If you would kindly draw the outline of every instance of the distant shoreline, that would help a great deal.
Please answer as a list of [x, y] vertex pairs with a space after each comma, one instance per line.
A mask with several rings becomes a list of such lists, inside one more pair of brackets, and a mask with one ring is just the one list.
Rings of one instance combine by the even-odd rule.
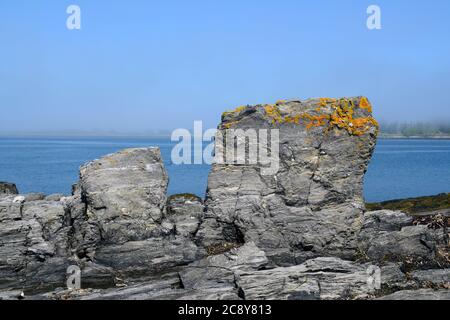
[[385, 134], [381, 134], [377, 137], [380, 139], [429, 139], [442, 140], [446, 140], [450, 139], [450, 135], [448, 136], [442, 135], [444, 136], [413, 136], [395, 135]]
[[368, 211], [387, 210], [397, 210], [411, 214], [420, 214], [436, 212], [437, 213], [442, 213], [450, 216], [450, 193], [442, 193], [437, 195], [391, 200], [380, 202], [366, 202], [366, 207]]
[[[161, 134], [147, 134], [131, 133], [129, 134], [125, 133], [121, 134], [95, 133], [49, 133], [44, 132], [42, 133], [0, 133], [0, 139], [11, 138], [128, 138], [151, 139], [161, 139], [166, 138], [170, 140], [171, 134], [167, 133]], [[450, 140], [450, 135], [428, 136], [410, 136], [387, 134], [379, 134], [378, 139], [397, 139], [412, 140], [416, 139], [431, 140]]]

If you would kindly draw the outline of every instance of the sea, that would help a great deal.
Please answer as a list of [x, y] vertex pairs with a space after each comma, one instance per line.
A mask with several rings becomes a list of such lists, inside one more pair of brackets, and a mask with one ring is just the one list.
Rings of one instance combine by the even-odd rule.
[[[204, 197], [206, 191], [207, 179], [211, 167], [206, 164], [176, 165], [170, 162], [172, 148], [176, 143], [167, 138], [93, 137], [66, 137], [62, 138], [48, 137], [2, 137], [0, 141], [0, 181], [14, 182], [21, 193], [41, 192], [47, 194], [61, 193], [69, 195], [73, 184], [78, 180], [79, 167], [89, 161], [126, 148], [159, 146], [169, 175], [168, 194], [191, 193]], [[388, 200], [431, 195], [450, 192], [450, 140], [430, 139], [379, 139], [364, 180], [364, 197], [367, 202], [378, 202]]]

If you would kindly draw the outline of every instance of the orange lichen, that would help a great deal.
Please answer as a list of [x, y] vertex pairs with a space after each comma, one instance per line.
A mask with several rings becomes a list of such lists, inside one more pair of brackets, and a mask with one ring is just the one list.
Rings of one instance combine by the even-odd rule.
[[297, 115], [292, 117], [288, 116], [285, 116], [284, 118], [284, 122], [286, 123], [290, 123], [299, 124], [300, 122], [300, 115]]
[[235, 124], [239, 122], [240, 121], [230, 121], [232, 122], [228, 122], [224, 124], [223, 123], [223, 127], [226, 129], [229, 129]]
[[[285, 102], [281, 100], [274, 105], [267, 104], [262, 106], [267, 117], [271, 120], [272, 124], [280, 124], [284, 123], [297, 124], [304, 124], [308, 130], [314, 127], [324, 127], [325, 132], [329, 131], [334, 128], [345, 130], [348, 134], [357, 136], [365, 134], [373, 127], [378, 128], [378, 124], [374, 118], [370, 116], [364, 117], [354, 117], [355, 111], [358, 108], [366, 110], [371, 114], [372, 108], [366, 97], [362, 97], [359, 101], [348, 99], [319, 98], [318, 106], [314, 110], [312, 114], [306, 112], [288, 116], [283, 116], [281, 109], [277, 106]], [[232, 111], [223, 114], [239, 113], [248, 107], [242, 106]], [[224, 124], [223, 127], [228, 129], [239, 121], [233, 121]]]
[[234, 114], [239, 113], [247, 108], [246, 106], [240, 106], [235, 109], [231, 111], [227, 111], [223, 112], [222, 116], [225, 116], [229, 114]]
[[[346, 130], [350, 135], [363, 135], [374, 126], [378, 128], [378, 124], [372, 116], [355, 118], [354, 116], [354, 112], [356, 108], [354, 101], [350, 99], [345, 99], [319, 98], [319, 107], [315, 108], [315, 110], [318, 114], [303, 113], [293, 116], [282, 116], [279, 108], [272, 105], [265, 105], [264, 108], [268, 117], [272, 119], [272, 123], [283, 123], [304, 124], [308, 130], [314, 127], [325, 127], [325, 132], [335, 128]], [[371, 112], [371, 106], [367, 99], [363, 97], [360, 100], [358, 106]], [[322, 113], [325, 107], [330, 106], [332, 112]]]
[[283, 123], [283, 119], [280, 112], [279, 108], [273, 105], [265, 105], [264, 108], [267, 116], [272, 119], [272, 123]]
[[[353, 100], [344, 99], [340, 99], [337, 103], [332, 105], [334, 112], [331, 114], [329, 124], [330, 128], [335, 127], [346, 130], [349, 134], [354, 135], [363, 135], [373, 126], [378, 128], [378, 124], [373, 117], [367, 117], [353, 118], [354, 114], [355, 106]], [[365, 100], [365, 108], [367, 108], [371, 105], [367, 103], [367, 99], [363, 98], [360, 102]]]
[[336, 102], [336, 99], [332, 98], [319, 98], [319, 104], [321, 107], [325, 107], [328, 103], [332, 103]]
[[372, 107], [370, 103], [369, 103], [367, 98], [366, 97], [362, 97], [359, 102], [359, 106], [360, 108], [368, 110], [368, 112], [372, 113]]
[[301, 115], [301, 118], [306, 121], [304, 121], [307, 129], [311, 129], [313, 127], [317, 127], [326, 125], [326, 124], [329, 119], [329, 115], [323, 114], [316, 116], [305, 113]]

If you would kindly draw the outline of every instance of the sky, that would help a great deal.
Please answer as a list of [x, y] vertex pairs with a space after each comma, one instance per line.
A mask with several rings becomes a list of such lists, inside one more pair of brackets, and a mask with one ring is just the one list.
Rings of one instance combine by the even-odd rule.
[[[51, 0], [0, 0], [0, 131], [78, 131], [150, 132], [192, 127], [194, 120], [202, 120], [205, 128], [216, 128], [222, 112], [244, 104], [273, 103], [279, 99], [322, 97], [367, 96], [373, 105], [376, 118], [382, 121], [411, 121], [450, 120], [450, 1], [362, 0], [275, 1], [257, 0], [190, 1], [86, 0], [57, 1]], [[67, 7], [73, 3], [81, 8], [81, 30], [70, 30], [66, 27]], [[381, 10], [381, 30], [369, 30], [366, 25], [368, 5], [377, 4]]]

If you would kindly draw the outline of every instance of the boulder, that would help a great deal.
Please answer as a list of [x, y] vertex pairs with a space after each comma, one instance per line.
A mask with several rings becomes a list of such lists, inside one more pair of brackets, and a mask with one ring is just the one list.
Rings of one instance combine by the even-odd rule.
[[405, 213], [386, 210], [366, 212], [363, 219], [363, 227], [359, 235], [359, 241], [360, 253], [363, 259], [370, 261], [393, 261], [402, 262], [404, 270], [407, 271], [418, 269], [424, 269], [437, 268], [450, 265], [450, 262], [444, 253], [448, 251], [448, 232], [444, 227], [432, 228], [426, 225], [419, 225], [414, 223], [415, 219]]
[[254, 272], [245, 272], [241, 273], [237, 282], [243, 297], [249, 300], [270, 300], [275, 299], [280, 300], [315, 300], [324, 299], [328, 300], [345, 299], [367, 299], [372, 297], [377, 293], [377, 288], [371, 285], [369, 278], [368, 265], [363, 265], [352, 262], [330, 257], [331, 258], [317, 258], [309, 260], [299, 265], [288, 267], [280, 267], [273, 269]]
[[219, 289], [227, 289], [231, 292], [239, 293], [236, 284], [236, 278], [240, 273], [245, 271], [252, 272], [262, 269], [269, 263], [263, 251], [256, 247], [255, 244], [250, 242], [238, 248], [234, 248], [225, 253], [211, 256], [193, 263], [188, 266], [178, 273], [179, 275], [183, 288], [201, 290], [210, 288]]
[[203, 212], [203, 205], [197, 198], [186, 201], [177, 202], [174, 197], [168, 204], [171, 210], [167, 210], [167, 193], [168, 177], [158, 148], [141, 148], [139, 149], [127, 149], [91, 162], [80, 168], [80, 181], [74, 188], [74, 199], [69, 200], [73, 219], [73, 247], [79, 258], [91, 260], [100, 265], [113, 270], [123, 279], [144, 277], [156, 273], [170, 272], [171, 269], [187, 264], [198, 258], [198, 249], [193, 240]]
[[86, 204], [87, 215], [90, 221], [96, 222], [99, 226], [102, 238], [105, 243], [118, 244], [130, 241], [137, 241], [162, 235], [161, 224], [165, 208], [168, 177], [162, 162], [159, 148], [149, 148], [147, 149], [127, 149], [91, 162], [83, 166], [80, 170], [80, 182], [81, 194]]
[[11, 183], [4, 182], [0, 182], [0, 197], [6, 195], [13, 195], [18, 194], [18, 190], [15, 184]]
[[65, 286], [67, 268], [72, 265], [80, 267], [82, 272], [82, 286], [96, 288], [120, 284], [132, 278], [141, 278], [168, 272], [173, 268], [189, 264], [198, 258], [198, 249], [193, 239], [203, 213], [203, 204], [199, 201], [170, 203], [171, 211], [166, 210], [166, 192], [168, 180], [158, 148], [129, 149], [107, 156], [84, 165], [80, 170], [80, 180], [74, 188], [74, 196], [66, 197], [58, 195], [47, 197], [42, 194], [10, 195], [0, 198], [0, 289], [22, 288], [28, 294]]
[[431, 286], [444, 287], [450, 290], [450, 269], [446, 269], [440, 269], [422, 270], [418, 270], [411, 272], [409, 276], [416, 281], [417, 281], [426, 287], [426, 285]]
[[49, 290], [65, 283], [65, 272], [70, 263], [68, 243], [69, 243], [70, 217], [63, 204], [55, 202], [44, 201], [18, 202], [14, 201], [16, 197], [7, 197], [0, 199], [0, 237], [1, 241], [0, 250], [0, 289], [8, 289], [20, 288], [26, 291], [31, 290]]

